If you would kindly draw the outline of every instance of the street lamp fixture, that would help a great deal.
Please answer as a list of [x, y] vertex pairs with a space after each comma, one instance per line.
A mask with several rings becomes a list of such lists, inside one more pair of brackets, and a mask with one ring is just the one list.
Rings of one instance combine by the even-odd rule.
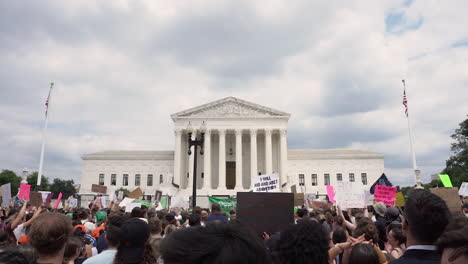
[[206, 129], [206, 126], [204, 120], [199, 130], [200, 132], [200, 136], [198, 139], [198, 135], [193, 141], [192, 138], [192, 134], [194, 130], [192, 126], [190, 120], [189, 123], [187, 127], [188, 137], [188, 155], [192, 155], [191, 147], [194, 146], [194, 163], [193, 176], [192, 174], [193, 180], [192, 201], [192, 209], [196, 207], [196, 203], [197, 181], [197, 163], [198, 145], [200, 148], [200, 155], [204, 155], [204, 137]]

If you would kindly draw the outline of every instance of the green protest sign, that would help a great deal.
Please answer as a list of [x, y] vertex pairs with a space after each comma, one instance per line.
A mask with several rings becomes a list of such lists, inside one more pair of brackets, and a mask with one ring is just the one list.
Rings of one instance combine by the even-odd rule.
[[439, 174], [439, 176], [445, 188], [446, 187], [451, 187], [449, 188], [453, 187], [450, 179], [449, 175], [445, 174]]
[[162, 197], [159, 203], [160, 203], [161, 209], [167, 209], [168, 207], [168, 197]]
[[146, 207], [151, 208], [152, 208], [152, 204], [138, 199], [136, 199], [135, 198], [134, 203], [139, 203], [146, 206]]
[[209, 196], [209, 202], [212, 203], [218, 203], [223, 211], [225, 212], [229, 215], [230, 210], [236, 210], [237, 203], [237, 199], [222, 198], [218, 198]]

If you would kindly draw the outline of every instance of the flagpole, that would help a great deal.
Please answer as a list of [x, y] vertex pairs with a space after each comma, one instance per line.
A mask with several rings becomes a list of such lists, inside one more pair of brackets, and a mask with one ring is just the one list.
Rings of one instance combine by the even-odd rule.
[[[405, 105], [406, 107], [406, 113], [408, 126], [409, 136], [410, 145], [410, 149], [412, 156], [412, 160], [413, 168], [415, 175], [416, 188], [422, 188], [421, 184], [420, 175], [420, 171], [417, 166], [416, 159], [416, 157], [413, 143], [414, 139], [413, 136], [411, 123], [407, 109], [407, 105]], [[402, 80], [403, 85], [404, 89], [404, 96], [406, 96], [406, 85], [405, 80]], [[406, 99], [405, 97], [404, 100]]]
[[45, 122], [42, 135], [42, 143], [40, 157], [39, 168], [37, 180], [37, 186], [40, 186], [41, 184], [42, 172], [43, 168], [43, 164], [45, 147], [46, 136], [46, 132], [48, 125], [48, 108], [50, 103], [50, 99], [52, 88], [53, 90], [54, 83], [51, 83], [51, 84], [48, 97], [46, 103], [46, 107]]

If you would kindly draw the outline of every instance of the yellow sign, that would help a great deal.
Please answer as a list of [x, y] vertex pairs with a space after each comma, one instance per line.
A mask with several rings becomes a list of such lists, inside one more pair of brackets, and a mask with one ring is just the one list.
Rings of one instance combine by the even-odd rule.
[[401, 207], [405, 205], [405, 200], [404, 196], [402, 192], [398, 192], [396, 193], [395, 206], [397, 207]]

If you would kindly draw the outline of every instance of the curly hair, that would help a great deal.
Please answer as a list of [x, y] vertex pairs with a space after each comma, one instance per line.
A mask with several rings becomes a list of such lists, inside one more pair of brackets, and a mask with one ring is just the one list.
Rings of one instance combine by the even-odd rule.
[[296, 225], [292, 225], [287, 228], [281, 233], [279, 241], [278, 241], [275, 254], [277, 257], [276, 262], [283, 264], [291, 264], [295, 263], [300, 264], [324, 264], [328, 263], [329, 238], [324, 230], [323, 231], [322, 225], [314, 221], [303, 221]]
[[355, 238], [357, 238], [364, 234], [366, 240], [368, 241], [372, 240], [374, 243], [378, 244], [379, 242], [379, 232], [376, 226], [372, 221], [370, 218], [364, 217], [357, 223], [356, 229], [353, 231], [352, 236]]

